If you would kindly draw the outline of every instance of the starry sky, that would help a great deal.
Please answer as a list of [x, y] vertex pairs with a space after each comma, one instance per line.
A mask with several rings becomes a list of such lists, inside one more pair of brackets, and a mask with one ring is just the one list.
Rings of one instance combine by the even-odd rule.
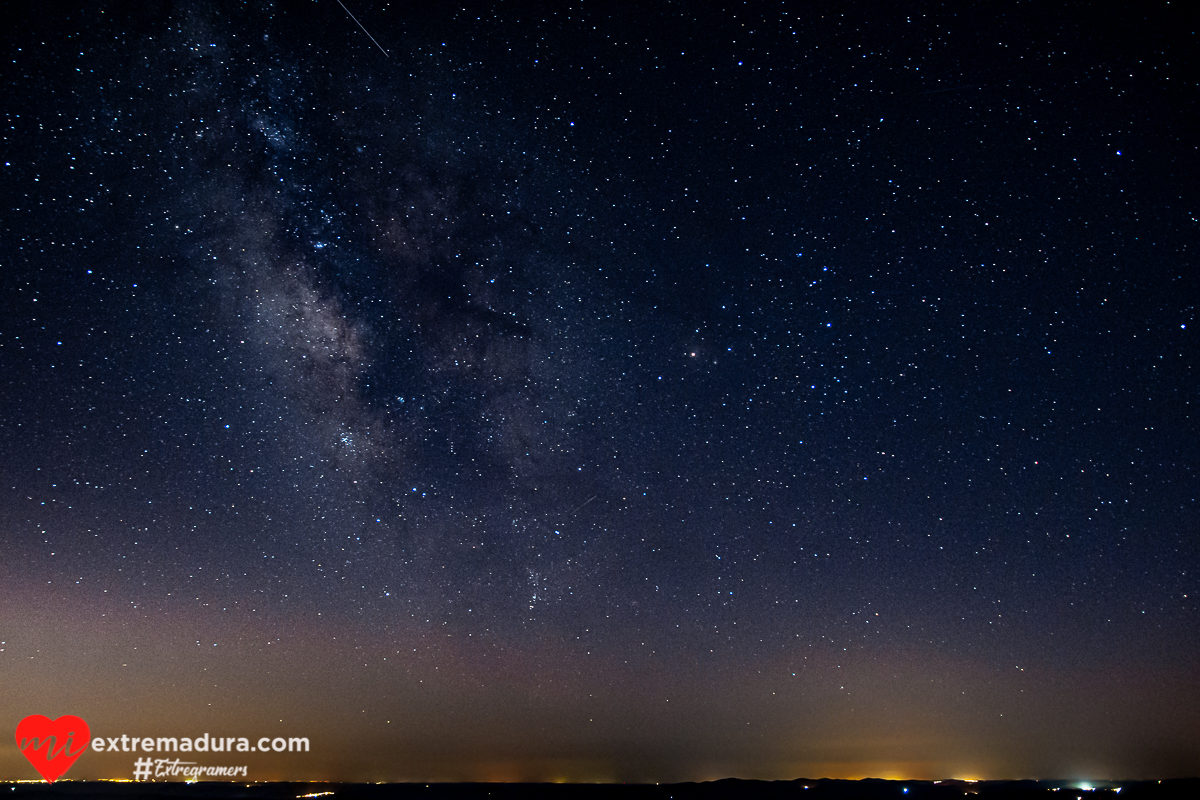
[[[1200, 774], [1200, 524], [1196, 315], [1200, 218], [1196, 26], [1181, 4], [1156, 0], [1110, 11], [1060, 2], [747, 4], [603, 3], [151, 2], [24, 5], [3, 32], [0, 237], [0, 719], [79, 714], [98, 736], [309, 736], [309, 755], [256, 754], [245, 759], [253, 779], [675, 781], [726, 777], [1159, 778]], [[129, 777], [133, 755], [86, 753], [70, 777]], [[0, 777], [37, 777], [7, 736], [0, 740]]]

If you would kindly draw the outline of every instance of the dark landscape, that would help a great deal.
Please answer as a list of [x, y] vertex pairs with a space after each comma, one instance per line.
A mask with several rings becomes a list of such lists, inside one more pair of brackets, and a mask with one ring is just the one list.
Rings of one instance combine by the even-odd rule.
[[255, 800], [328, 797], [332, 800], [440, 800], [446, 798], [509, 800], [685, 800], [914, 800], [1127, 800], [1182, 800], [1199, 796], [1200, 780], [1067, 782], [1057, 781], [931, 781], [835, 780], [753, 781], [728, 779], [714, 782], [654, 785], [638, 784], [375, 784], [311, 784], [281, 783], [254, 785], [156, 783], [120, 784], [110, 782], [62, 783], [51, 786], [16, 785], [10, 795], [17, 798], [128, 798], [188, 800], [221, 800], [228, 797]]

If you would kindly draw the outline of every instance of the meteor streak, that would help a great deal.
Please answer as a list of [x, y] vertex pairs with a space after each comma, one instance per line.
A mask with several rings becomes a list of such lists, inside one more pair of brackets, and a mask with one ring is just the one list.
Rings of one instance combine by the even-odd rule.
[[341, 0], [337, 0], [339, 4], [356, 24], [360, 27], [377, 47], [384, 53], [385, 57], [390, 58], [387, 52], [362, 24], [358, 21]]

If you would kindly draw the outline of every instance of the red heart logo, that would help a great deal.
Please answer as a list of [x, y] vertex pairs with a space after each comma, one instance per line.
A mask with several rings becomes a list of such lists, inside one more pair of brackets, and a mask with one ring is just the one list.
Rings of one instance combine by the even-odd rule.
[[[54, 720], [42, 715], [30, 715], [21, 720], [17, 727], [15, 736], [18, 747], [45, 780], [52, 783], [66, 772], [83, 752], [89, 748], [90, 730], [85, 720], [73, 715], [64, 715]], [[75, 739], [82, 741], [76, 749]]]

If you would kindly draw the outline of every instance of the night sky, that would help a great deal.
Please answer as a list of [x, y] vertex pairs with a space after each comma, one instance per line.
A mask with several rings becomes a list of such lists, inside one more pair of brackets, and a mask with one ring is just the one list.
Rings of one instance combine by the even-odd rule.
[[[204, 764], [249, 763], [251, 779], [671, 781], [727, 777], [1158, 778], [1200, 774], [1200, 544], [1197, 301], [1200, 296], [1200, 106], [1197, 32], [1186, 3], [1142, 2], [1115, 11], [1055, 3], [730, 5], [709, 11], [694, 3], [439, 4], [295, 2], [20, 4], [2, 33], [0, 235], [0, 728], [31, 714], [79, 714], [99, 736], [309, 736], [309, 755], [211, 756]], [[68, 777], [130, 777], [134, 755], [85, 753]], [[0, 778], [38, 777], [4, 732]]]

